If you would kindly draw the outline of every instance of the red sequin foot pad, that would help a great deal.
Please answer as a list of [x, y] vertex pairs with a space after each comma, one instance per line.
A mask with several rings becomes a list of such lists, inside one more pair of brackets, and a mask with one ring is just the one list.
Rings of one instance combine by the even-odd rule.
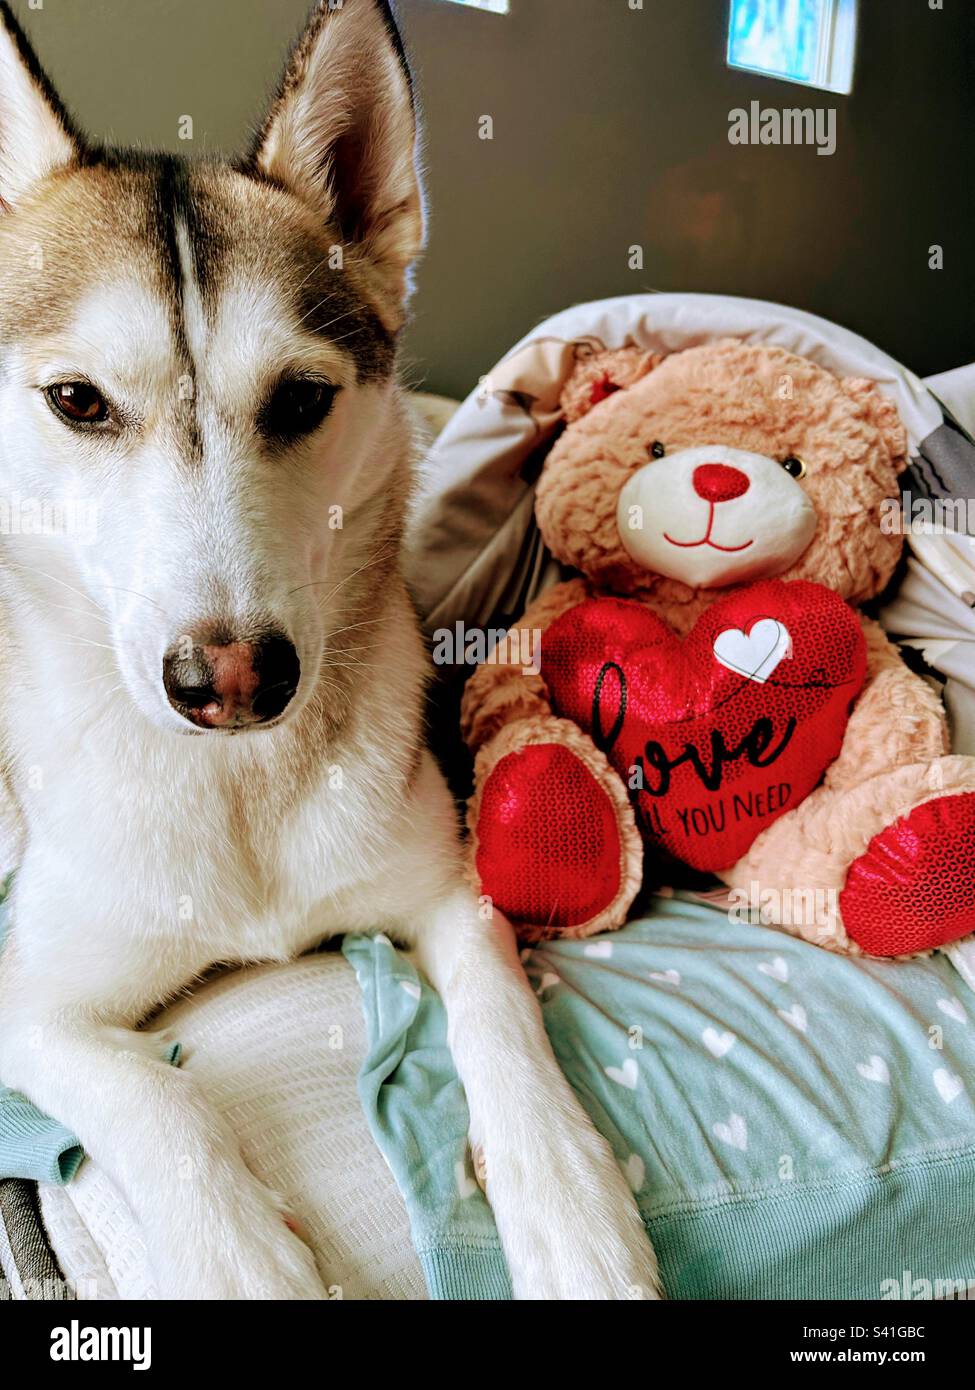
[[512, 922], [552, 928], [552, 933], [589, 922], [612, 903], [621, 885], [621, 845], [614, 803], [582, 761], [561, 744], [529, 745], [502, 758], [484, 784], [477, 826], [478, 844], [476, 863], [483, 891]]
[[873, 837], [865, 853], [851, 865], [840, 899], [840, 909], [847, 934], [867, 953], [878, 956], [908, 954], [944, 945], [975, 931], [975, 793], [962, 793], [928, 801]]

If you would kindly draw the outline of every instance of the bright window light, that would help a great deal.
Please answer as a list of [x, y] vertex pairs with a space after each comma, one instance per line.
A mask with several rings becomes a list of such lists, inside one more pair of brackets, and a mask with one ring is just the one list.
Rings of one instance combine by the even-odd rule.
[[496, 13], [507, 13], [509, 10], [509, 0], [452, 0], [452, 2], [466, 5], [469, 7], [489, 11]]
[[855, 0], [731, 0], [727, 62], [731, 66], [792, 82], [841, 93], [849, 93], [852, 87], [857, 17]]

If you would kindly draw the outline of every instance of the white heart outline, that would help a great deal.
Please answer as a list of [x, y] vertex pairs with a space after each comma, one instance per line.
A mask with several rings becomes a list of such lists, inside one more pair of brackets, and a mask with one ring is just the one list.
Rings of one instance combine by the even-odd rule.
[[[783, 659], [792, 658], [793, 648], [791, 635], [783, 623], [773, 617], [763, 617], [752, 621], [748, 632], [738, 628], [726, 628], [714, 637], [713, 653], [716, 660], [727, 669], [757, 683], [765, 683]], [[755, 650], [756, 642], [761, 650]]]

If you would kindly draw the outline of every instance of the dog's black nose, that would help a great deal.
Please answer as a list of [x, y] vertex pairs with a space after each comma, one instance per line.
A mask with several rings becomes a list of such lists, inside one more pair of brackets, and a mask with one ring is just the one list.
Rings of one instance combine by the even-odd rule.
[[188, 655], [178, 646], [168, 651], [163, 660], [163, 682], [170, 704], [184, 717], [203, 728], [238, 728], [269, 722], [282, 713], [295, 695], [300, 675], [300, 662], [294, 645], [282, 635], [272, 634], [256, 640], [224, 643], [203, 642], [193, 645]]

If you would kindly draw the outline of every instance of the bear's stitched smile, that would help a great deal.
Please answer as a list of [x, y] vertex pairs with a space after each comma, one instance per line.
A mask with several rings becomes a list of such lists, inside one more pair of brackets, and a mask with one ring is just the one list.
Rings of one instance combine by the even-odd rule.
[[734, 553], [744, 550], [753, 544], [753, 538], [741, 545], [735, 546], [724, 546], [710, 540], [715, 511], [715, 505], [712, 501], [710, 505], [708, 522], [705, 536], [697, 541], [687, 542], [679, 542], [664, 532], [662, 537], [672, 545], [679, 548], [695, 548], [702, 545], [706, 545], [717, 550], [727, 553]]

